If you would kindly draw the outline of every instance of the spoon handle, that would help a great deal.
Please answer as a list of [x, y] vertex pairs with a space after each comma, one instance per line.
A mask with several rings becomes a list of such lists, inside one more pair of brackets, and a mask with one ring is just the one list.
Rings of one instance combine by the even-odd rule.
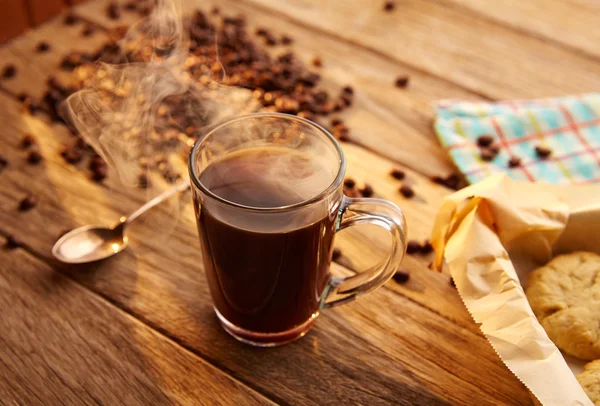
[[173, 187], [168, 189], [155, 197], [130, 214], [124, 219], [122, 219], [122, 223], [129, 223], [133, 221], [142, 214], [148, 210], [159, 204], [173, 195], [179, 192], [186, 190], [190, 187], [190, 183], [184, 180], [177, 185]]

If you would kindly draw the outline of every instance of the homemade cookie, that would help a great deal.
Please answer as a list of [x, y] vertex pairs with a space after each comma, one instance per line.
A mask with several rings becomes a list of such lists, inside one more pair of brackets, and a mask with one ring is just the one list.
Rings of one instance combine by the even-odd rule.
[[600, 406], [600, 360], [597, 360], [590, 363], [586, 364], [582, 373], [577, 376], [577, 379], [584, 390], [588, 396], [595, 406]]
[[600, 255], [586, 252], [576, 252], [556, 257], [546, 265], [537, 269], [530, 274], [526, 294], [533, 311], [550, 338], [559, 348], [569, 354], [585, 360], [592, 360], [600, 358]]

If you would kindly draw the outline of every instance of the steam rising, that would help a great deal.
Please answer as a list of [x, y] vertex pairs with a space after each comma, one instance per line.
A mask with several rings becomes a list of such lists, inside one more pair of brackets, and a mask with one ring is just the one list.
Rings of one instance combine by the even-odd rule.
[[[127, 62], [122, 64], [99, 63], [93, 67], [88, 65], [78, 68], [76, 74], [84, 82], [84, 90], [75, 93], [66, 100], [64, 113], [85, 140], [115, 169], [125, 184], [135, 184], [142, 166], [150, 167], [162, 161], [182, 160], [185, 151], [211, 126], [228, 118], [259, 110], [261, 106], [247, 89], [222, 86], [211, 80], [210, 64], [189, 52], [188, 30], [184, 28], [181, 4], [175, 1], [161, 0], [150, 15], [131, 27], [116, 49]], [[172, 116], [170, 108], [185, 112], [184, 122]]]

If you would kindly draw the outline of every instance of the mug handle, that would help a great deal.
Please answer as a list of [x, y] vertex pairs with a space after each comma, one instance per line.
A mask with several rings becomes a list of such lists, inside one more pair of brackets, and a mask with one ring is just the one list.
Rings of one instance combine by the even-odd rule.
[[346, 228], [360, 224], [372, 224], [380, 226], [390, 232], [392, 239], [390, 253], [382, 262], [363, 272], [349, 277], [332, 277], [324, 291], [321, 302], [321, 309], [335, 306], [349, 302], [361, 295], [369, 292], [381, 286], [392, 277], [400, 264], [406, 249], [406, 222], [402, 210], [394, 204], [386, 200], [371, 198], [350, 198], [344, 195], [338, 214], [336, 225], [336, 233]]

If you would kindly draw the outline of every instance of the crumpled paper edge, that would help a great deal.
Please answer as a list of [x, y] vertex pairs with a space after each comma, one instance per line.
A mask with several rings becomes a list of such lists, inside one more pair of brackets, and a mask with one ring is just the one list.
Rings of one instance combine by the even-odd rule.
[[[500, 241], [492, 202], [499, 200], [501, 193], [505, 201], [511, 185], [518, 182], [512, 181], [505, 175], [498, 175], [446, 197], [437, 216], [432, 236], [432, 243], [436, 252], [434, 267], [440, 270], [445, 258], [461, 299], [474, 321], [480, 324], [481, 331], [507, 368], [518, 378], [543, 405], [572, 405], [593, 406], [566, 363], [557, 347], [552, 343], [532, 312], [507, 250]], [[498, 274], [497, 278], [500, 283], [487, 294], [469, 287], [479, 282], [471, 261], [464, 261], [458, 254], [448, 259], [448, 251], [463, 252], [465, 247], [452, 247], [453, 241], [459, 244], [464, 242], [469, 232], [486, 237], [486, 247], [484, 251], [495, 249], [494, 255], [482, 259], [490, 262], [489, 270]], [[541, 230], [549, 233], [548, 248], [550, 255], [552, 242], [558, 239], [567, 221], [568, 215], [568, 205], [555, 196], [548, 207], [543, 207], [539, 214], [550, 216], [549, 230]], [[511, 307], [524, 312], [518, 322], [512, 325], [503, 325], [508, 307], [503, 309], [507, 299], [513, 302]], [[489, 312], [472, 310], [484, 306], [487, 299], [491, 307], [499, 300], [501, 305]], [[527, 184], [534, 190], [543, 186]], [[489, 247], [490, 241], [498, 244], [494, 247]]]

